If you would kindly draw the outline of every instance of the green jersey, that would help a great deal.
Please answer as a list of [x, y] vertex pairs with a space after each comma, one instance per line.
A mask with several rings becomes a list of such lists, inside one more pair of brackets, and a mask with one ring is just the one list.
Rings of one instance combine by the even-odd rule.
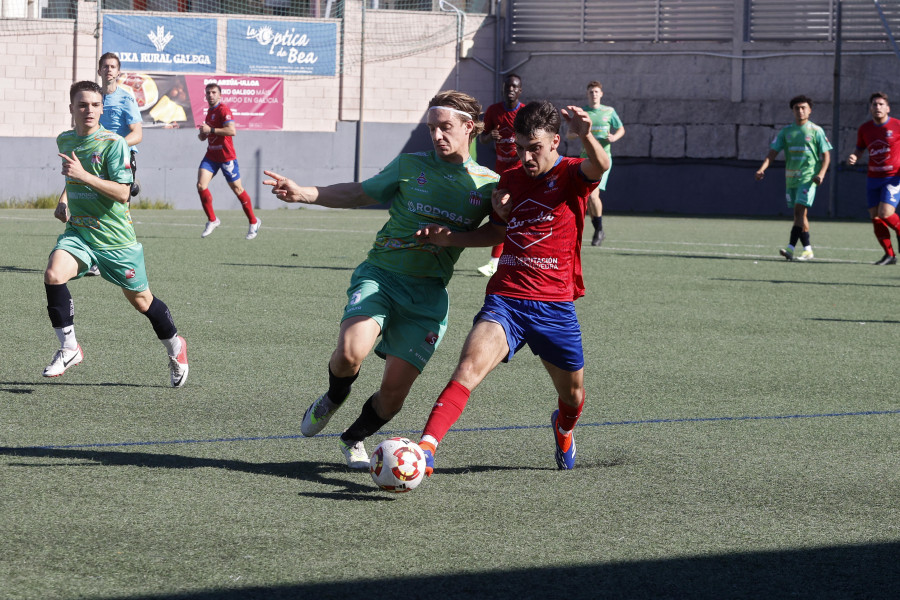
[[[66, 178], [66, 187], [70, 217], [66, 229], [76, 233], [94, 249], [118, 249], [127, 247], [136, 243], [135, 233], [127, 204], [110, 199], [86, 185]], [[57, 136], [57, 145], [60, 153], [70, 156], [73, 151], [84, 169], [88, 172], [102, 179], [127, 184], [133, 182], [128, 147], [124, 138], [102, 127], [88, 136], [78, 136], [74, 130], [67, 131]]]
[[[608, 139], [611, 131], [621, 128], [623, 125], [614, 108], [608, 106], [602, 105], [597, 108], [582, 107], [590, 117], [592, 122], [591, 133], [598, 140], [605, 151], [609, 154], [611, 145]], [[586, 151], [582, 151], [581, 157], [587, 157]]]
[[368, 262], [387, 270], [416, 277], [440, 278], [446, 286], [463, 248], [442, 247], [417, 242], [414, 233], [428, 223], [432, 223], [448, 227], [454, 231], [470, 231], [476, 229], [491, 212], [491, 194], [500, 178], [497, 174], [469, 159], [461, 164], [453, 164], [439, 159], [432, 151], [399, 155], [377, 175], [363, 182], [363, 190], [370, 197], [389, 205], [389, 219], [378, 233], [367, 258]]
[[794, 123], [782, 128], [771, 143], [770, 148], [776, 152], [784, 151], [785, 159], [785, 166], [786, 188], [791, 189], [811, 182], [821, 167], [821, 160], [824, 153], [831, 150], [832, 146], [827, 138], [823, 129], [814, 123], [808, 121], [800, 127]]

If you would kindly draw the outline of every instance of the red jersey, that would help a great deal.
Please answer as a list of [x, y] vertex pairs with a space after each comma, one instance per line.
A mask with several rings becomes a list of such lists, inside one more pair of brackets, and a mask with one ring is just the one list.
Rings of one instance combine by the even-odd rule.
[[520, 165], [515, 145], [515, 135], [513, 123], [518, 111], [523, 105], [520, 101], [514, 109], [507, 109], [505, 103], [501, 102], [489, 106], [484, 115], [485, 132], [489, 132], [499, 127], [500, 139], [495, 142], [496, 162], [494, 170], [498, 173], [514, 168]]
[[580, 170], [581, 158], [560, 157], [555, 166], [538, 178], [530, 178], [521, 167], [502, 173], [497, 188], [509, 190], [512, 205], [503, 250], [496, 272], [489, 282], [485, 293], [538, 301], [572, 301], [584, 295], [581, 259], [581, 247], [585, 213], [590, 192], [598, 183], [587, 180]]
[[900, 173], [900, 121], [889, 117], [887, 122], [880, 124], [870, 120], [859, 127], [856, 144], [857, 148], [865, 148], [869, 153], [868, 166], [868, 178], [883, 178], [892, 177]]
[[[207, 138], [208, 146], [206, 157], [215, 162], [223, 163], [236, 159], [236, 155], [233, 144], [232, 136], [223, 136], [211, 134]], [[234, 121], [230, 108], [220, 102], [207, 111], [205, 122], [210, 128], [222, 128], [228, 123]]]

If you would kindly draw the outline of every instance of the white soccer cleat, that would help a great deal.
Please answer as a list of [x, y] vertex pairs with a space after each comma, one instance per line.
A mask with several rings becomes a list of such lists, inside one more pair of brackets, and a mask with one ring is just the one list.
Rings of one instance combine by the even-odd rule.
[[93, 264], [85, 274], [85, 276], [99, 276], [100, 274], [98, 265], [94, 265]]
[[795, 260], [802, 261], [808, 261], [814, 259], [814, 254], [812, 250], [804, 250], [799, 256], [795, 256]]
[[370, 469], [370, 458], [365, 449], [363, 441], [356, 442], [352, 445], [348, 445], [341, 439], [339, 439], [339, 445], [345, 457], [347, 466], [352, 469]]
[[222, 222], [216, 217], [215, 221], [208, 221], [201, 235], [201, 238], [204, 238], [210, 235]]
[[246, 236], [246, 240], [251, 240], [257, 237], [261, 224], [261, 219], [257, 219], [256, 223], [250, 224], [248, 232]]
[[310, 437], [314, 436], [323, 430], [334, 413], [340, 406], [333, 403], [328, 396], [327, 392], [315, 400], [309, 407], [305, 413], [301, 423], [301, 433], [306, 437]]
[[478, 268], [478, 272], [487, 277], [491, 277], [496, 271], [496, 267], [493, 263], [489, 263], [485, 265]]
[[184, 386], [188, 376], [189, 368], [187, 356], [187, 345], [184, 337], [178, 336], [178, 338], [181, 342], [181, 349], [176, 357], [169, 357], [170, 378], [172, 386], [178, 388]]
[[79, 344], [75, 350], [61, 348], [55, 353], [51, 362], [43, 371], [43, 377], [57, 377], [65, 373], [67, 369], [76, 365], [83, 361], [84, 355]]

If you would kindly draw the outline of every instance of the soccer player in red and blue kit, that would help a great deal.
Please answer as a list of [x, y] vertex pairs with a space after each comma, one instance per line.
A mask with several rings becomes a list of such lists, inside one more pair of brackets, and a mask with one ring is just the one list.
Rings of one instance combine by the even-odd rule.
[[[520, 99], [522, 92], [522, 82], [520, 77], [514, 73], [509, 73], [504, 80], [503, 89], [505, 100], [491, 105], [486, 109], [484, 117], [485, 131], [479, 135], [479, 140], [485, 144], [493, 142], [496, 155], [495, 171], [501, 174], [505, 171], [520, 166], [520, 162], [515, 147], [515, 134], [513, 125], [515, 117], [519, 109], [524, 106]], [[488, 277], [492, 276], [496, 271], [498, 263], [503, 251], [503, 244], [501, 243], [491, 249], [490, 262], [478, 268], [479, 272]]]
[[885, 254], [875, 265], [892, 265], [897, 263], [897, 258], [891, 243], [890, 228], [896, 232], [900, 244], [900, 215], [895, 214], [900, 196], [900, 121], [889, 116], [890, 109], [887, 94], [880, 92], [871, 94], [869, 101], [869, 109], [873, 119], [859, 126], [855, 151], [848, 158], [848, 165], [854, 165], [863, 151], [868, 151], [869, 155], [867, 174], [867, 204], [873, 223], [875, 235]]
[[251, 240], [257, 236], [261, 223], [254, 215], [250, 196], [242, 186], [238, 163], [232, 139], [236, 134], [236, 127], [230, 108], [221, 102], [221, 87], [214, 82], [205, 86], [206, 99], [210, 107], [205, 118], [205, 122], [199, 129], [198, 137], [202, 141], [208, 141], [208, 149], [198, 171], [197, 187], [201, 202], [208, 219], [201, 237], [208, 237], [220, 224], [220, 220], [216, 217], [213, 207], [212, 195], [208, 188], [210, 182], [215, 174], [221, 169], [230, 187], [238, 199], [250, 223], [246, 239]]
[[459, 418], [474, 388], [501, 362], [507, 362], [526, 344], [540, 357], [558, 394], [558, 409], [550, 416], [556, 445], [556, 460], [558, 469], [574, 469], [575, 449], [573, 430], [584, 408], [583, 351], [581, 333], [573, 301], [585, 294], [581, 262], [581, 240], [588, 197], [610, 164], [609, 156], [591, 133], [591, 119], [583, 109], [571, 105], [561, 112], [584, 145], [588, 158], [569, 158], [558, 155], [560, 114], [550, 102], [531, 102], [519, 110], [515, 120], [516, 147], [522, 166], [502, 174], [492, 200], [495, 210], [489, 222], [473, 232], [453, 232], [444, 227], [428, 226], [417, 232], [422, 242], [451, 246], [485, 246], [504, 238], [504, 252], [497, 270], [488, 283], [484, 305], [475, 318], [454, 373], [435, 404], [424, 429], [420, 445], [426, 453], [428, 475], [433, 471], [435, 450], [446, 433]]

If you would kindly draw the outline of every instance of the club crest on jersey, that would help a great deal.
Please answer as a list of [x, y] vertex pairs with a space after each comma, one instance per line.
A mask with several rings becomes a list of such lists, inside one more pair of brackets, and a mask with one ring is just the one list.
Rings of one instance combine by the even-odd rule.
[[481, 195], [477, 190], [470, 191], [469, 200], [470, 204], [474, 206], [481, 206], [483, 199]]
[[545, 193], [548, 193], [552, 191], [556, 188], [558, 176], [557, 175], [553, 175], [549, 177], [548, 176], [546, 184], [547, 190], [545, 190]]
[[417, 183], [421, 186], [423, 186], [427, 183], [427, 179], [423, 170], [416, 179]]
[[102, 157], [100, 152], [96, 151], [92, 153], [91, 158], [91, 164], [99, 165], [102, 161]]
[[886, 137], [890, 138], [891, 137], [893, 136], [893, 131], [891, 130], [887, 130], [885, 133]]

